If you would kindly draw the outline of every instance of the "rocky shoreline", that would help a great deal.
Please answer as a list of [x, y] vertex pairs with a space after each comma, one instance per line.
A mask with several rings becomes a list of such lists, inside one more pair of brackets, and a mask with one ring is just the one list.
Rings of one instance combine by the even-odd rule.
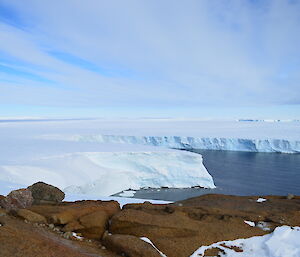
[[[140, 204], [127, 204], [121, 208], [117, 201], [86, 201], [64, 202], [64, 193], [54, 186], [39, 182], [27, 188], [13, 191], [6, 197], [0, 195], [0, 256], [10, 257], [21, 256], [31, 257], [40, 256], [50, 257], [55, 256], [68, 257], [99, 256], [108, 257], [112, 256], [147, 257], [157, 256], [180, 257], [191, 256], [200, 246], [209, 245], [217, 242], [264, 235], [272, 232], [277, 226], [300, 226], [300, 196], [245, 196], [234, 196], [213, 194], [205, 195], [169, 204], [152, 204], [148, 202]], [[205, 252], [204, 256], [218, 256], [223, 250], [218, 248], [211, 248]], [[232, 251], [243, 252], [243, 248], [230, 246]]]

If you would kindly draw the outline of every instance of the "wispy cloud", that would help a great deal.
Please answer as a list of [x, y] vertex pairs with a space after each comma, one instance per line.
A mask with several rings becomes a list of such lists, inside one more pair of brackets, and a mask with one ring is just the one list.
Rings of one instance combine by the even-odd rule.
[[0, 0], [0, 103], [45, 105], [54, 107], [121, 108], [134, 112], [136, 108], [161, 108], [162, 112], [168, 113], [167, 109], [182, 107], [195, 111], [208, 106], [247, 106], [300, 104], [300, 1], [238, 1], [230, 0], [184, 1], [103, 1], [91, 0], [83, 2], [78, 0], [50, 1], [30, 0], [26, 1], [10, 0]]

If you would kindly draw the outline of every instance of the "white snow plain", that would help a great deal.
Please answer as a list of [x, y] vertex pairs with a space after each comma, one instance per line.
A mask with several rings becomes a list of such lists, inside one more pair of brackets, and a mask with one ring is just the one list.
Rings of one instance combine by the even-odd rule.
[[[68, 121], [69, 125], [71, 122], [74, 127], [66, 133], [61, 132], [67, 129], [66, 125], [59, 125], [62, 129], [59, 133], [43, 134], [44, 139], [60, 140], [63, 136], [64, 140], [74, 141], [116, 143], [137, 144], [159, 146], [184, 149], [198, 149], [221, 150], [263, 152], [300, 153], [300, 121], [278, 122], [257, 122], [218, 120], [187, 120], [157, 119], [141, 119], [131, 120], [125, 119], [123, 120], [100, 120], [78, 121]], [[87, 125], [83, 130], [83, 124]], [[80, 133], [71, 133], [76, 131]]]
[[[196, 257], [203, 256], [206, 249], [217, 247], [225, 252], [225, 254], [221, 254], [221, 256], [232, 257], [251, 257], [255, 256], [260, 257], [300, 257], [300, 227], [281, 226], [276, 228], [272, 233], [262, 236], [258, 236], [246, 239], [239, 239], [232, 241], [224, 241], [215, 243], [209, 246], [202, 246], [191, 255], [191, 257]], [[238, 247], [244, 251], [241, 252], [236, 252], [232, 249], [227, 248], [221, 245], [224, 244], [229, 247], [234, 246]]]

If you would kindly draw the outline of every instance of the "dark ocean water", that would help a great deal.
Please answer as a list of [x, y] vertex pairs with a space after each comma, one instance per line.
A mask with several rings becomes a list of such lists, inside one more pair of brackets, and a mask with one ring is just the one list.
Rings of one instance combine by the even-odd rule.
[[153, 189], [141, 190], [136, 193], [134, 198], [159, 199], [175, 201], [210, 193], [218, 193], [236, 195], [287, 195], [288, 193], [300, 195], [300, 154], [264, 153], [225, 151], [197, 150], [199, 151], [193, 151], [203, 154], [204, 164], [212, 176], [217, 187], [216, 189], [201, 189], [197, 188], [191, 189], [159, 189], [161, 190]]

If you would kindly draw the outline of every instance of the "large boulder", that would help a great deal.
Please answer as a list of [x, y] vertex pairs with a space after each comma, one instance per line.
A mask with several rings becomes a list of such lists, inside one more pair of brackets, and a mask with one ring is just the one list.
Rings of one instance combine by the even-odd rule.
[[64, 192], [60, 190], [60, 189], [54, 186], [47, 184], [43, 182], [38, 182], [34, 184], [28, 187], [28, 188], [32, 193], [33, 198], [34, 200], [34, 204], [47, 203], [57, 203], [62, 201], [65, 197], [65, 196]]
[[15, 190], [10, 192], [7, 196], [3, 198], [2, 196], [0, 199], [0, 206], [5, 209], [9, 211], [14, 210], [16, 210], [20, 208], [26, 208], [30, 207], [33, 203], [33, 199], [31, 191], [28, 189], [18, 189], [20, 190]]
[[135, 236], [129, 235], [123, 235], [119, 234], [113, 235], [105, 234], [101, 243], [109, 249], [123, 256], [134, 257], [161, 257], [161, 255], [151, 244], [146, 242]]

